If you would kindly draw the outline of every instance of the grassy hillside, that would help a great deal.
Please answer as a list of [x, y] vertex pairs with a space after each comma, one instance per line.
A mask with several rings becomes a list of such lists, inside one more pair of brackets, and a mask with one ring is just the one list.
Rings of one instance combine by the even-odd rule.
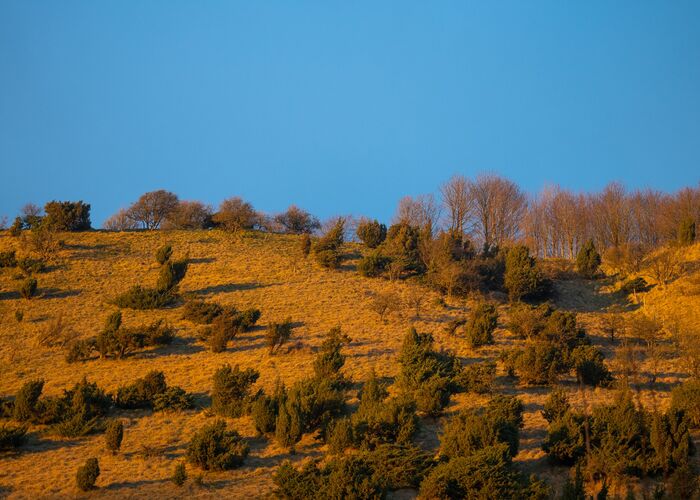
[[[299, 256], [298, 237], [249, 233], [236, 238], [220, 231], [154, 232], [122, 233], [97, 232], [62, 234], [63, 245], [48, 269], [38, 275], [39, 293], [32, 301], [19, 298], [17, 269], [0, 269], [0, 396], [14, 395], [26, 381], [42, 377], [46, 382], [44, 394], [56, 395], [85, 377], [111, 392], [154, 369], [164, 371], [169, 384], [177, 385], [194, 394], [198, 409], [174, 413], [154, 413], [142, 410], [119, 411], [115, 414], [126, 422], [122, 451], [115, 456], [105, 450], [102, 434], [69, 440], [46, 435], [41, 426], [33, 427], [29, 442], [19, 453], [0, 453], [0, 494], [11, 498], [76, 496], [75, 469], [91, 456], [100, 458], [99, 489], [90, 495], [121, 497], [175, 497], [184, 493], [169, 481], [175, 464], [183, 457], [193, 431], [212, 418], [209, 409], [213, 373], [224, 362], [254, 368], [261, 373], [256, 385], [272, 392], [278, 378], [289, 384], [312, 373], [312, 360], [325, 332], [339, 324], [352, 340], [343, 352], [348, 356], [342, 372], [355, 383], [362, 382], [372, 370], [391, 381], [399, 371], [396, 359], [405, 331], [411, 326], [434, 335], [437, 347], [454, 351], [464, 364], [497, 357], [502, 350], [522, 342], [507, 330], [509, 304], [498, 293], [490, 298], [498, 302], [499, 322], [494, 345], [471, 350], [464, 340], [445, 333], [445, 323], [468, 312], [472, 304], [469, 299], [451, 298], [441, 301], [439, 295], [412, 281], [399, 282], [361, 277], [354, 268], [363, 250], [358, 244], [345, 244], [346, 258], [340, 271], [325, 270]], [[127, 327], [163, 318], [176, 328], [176, 339], [171, 345], [138, 352], [121, 360], [97, 360], [67, 364], [64, 349], [42, 347], [37, 339], [59, 319], [81, 339], [96, 335], [109, 314], [118, 309], [108, 301], [134, 284], [154, 284], [158, 273], [153, 254], [164, 243], [172, 244], [176, 257], [189, 257], [190, 267], [179, 291], [226, 305], [258, 308], [263, 312], [257, 327], [238, 336], [224, 353], [214, 354], [198, 337], [198, 326], [182, 319], [182, 304], [155, 311], [122, 310]], [[616, 346], [601, 331], [601, 312], [611, 304], [620, 304], [628, 316], [640, 308], [660, 317], [669, 328], [677, 322], [678, 331], [700, 325], [697, 270], [695, 274], [638, 296], [630, 302], [616, 290], [614, 280], [587, 281], [573, 277], [555, 282], [555, 303], [563, 309], [575, 311], [595, 343], [601, 346], [613, 374], [618, 370], [615, 357]], [[188, 496], [266, 496], [272, 492], [272, 471], [287, 458], [299, 462], [326, 452], [314, 435], [305, 435], [293, 455], [273, 442], [257, 436], [249, 416], [228, 420], [250, 443], [251, 453], [239, 470], [204, 475], [204, 488], [188, 484]], [[541, 411], [550, 387], [520, 387], [499, 368], [498, 391], [519, 396], [523, 400], [525, 424], [516, 463], [522, 470], [543, 475], [557, 487], [565, 478], [569, 468], [549, 466], [540, 447], [547, 428]], [[656, 386], [643, 389], [642, 400], [662, 408], [668, 404], [668, 390], [686, 377], [668, 338], [669, 354], [664, 357]], [[443, 420], [460, 408], [483, 405], [487, 397], [470, 394], [455, 394], [443, 418], [424, 418], [417, 442], [427, 449], [436, 450]], [[373, 294], [389, 291], [402, 297], [425, 296], [419, 318], [406, 303], [382, 320], [371, 308]], [[264, 337], [266, 324], [291, 317], [295, 325], [291, 339], [277, 354], [269, 355]], [[562, 381], [577, 406], [609, 400], [615, 390], [596, 388], [581, 393], [573, 378]], [[1, 234], [0, 251], [14, 248], [22, 254], [22, 240]], [[700, 246], [690, 247], [685, 258], [692, 264], [700, 261]], [[357, 396], [357, 383], [350, 393], [351, 404]], [[14, 314], [19, 310], [25, 315], [19, 323]]]

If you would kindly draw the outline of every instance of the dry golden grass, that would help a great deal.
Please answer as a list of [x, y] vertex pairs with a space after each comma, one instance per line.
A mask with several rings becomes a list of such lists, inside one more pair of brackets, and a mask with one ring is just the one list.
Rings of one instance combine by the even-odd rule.
[[[295, 236], [247, 234], [237, 239], [218, 231], [126, 233], [93, 232], [61, 235], [65, 243], [49, 271], [39, 274], [39, 296], [27, 302], [14, 293], [19, 283], [14, 268], [0, 272], [0, 397], [14, 394], [28, 379], [45, 378], [45, 394], [58, 394], [85, 376], [110, 392], [155, 368], [164, 372], [169, 382], [196, 394], [198, 403], [207, 407], [213, 372], [224, 362], [260, 370], [259, 386], [271, 391], [278, 376], [288, 384], [311, 373], [312, 358], [324, 332], [339, 324], [353, 340], [346, 350], [345, 375], [354, 381], [362, 381], [374, 369], [379, 376], [394, 377], [398, 371], [396, 356], [406, 329], [412, 325], [421, 331], [434, 333], [437, 347], [453, 350], [466, 363], [498, 356], [502, 349], [521, 342], [505, 329], [508, 305], [499, 304], [500, 322], [495, 345], [471, 351], [464, 340], [446, 335], [444, 322], [468, 311], [469, 301], [451, 298], [446, 306], [438, 303], [438, 295], [413, 283], [362, 278], [354, 270], [355, 259], [349, 258], [340, 271], [327, 271], [300, 257]], [[250, 441], [251, 453], [241, 469], [224, 473], [207, 473], [202, 487], [189, 484], [180, 490], [169, 481], [176, 463], [182, 459], [192, 433], [211, 417], [206, 409], [179, 413], [117, 412], [125, 422], [125, 434], [121, 452], [113, 456], [105, 450], [102, 434], [69, 441], [46, 435], [41, 427], [33, 429], [29, 444], [19, 453], [0, 455], [0, 494], [14, 498], [79, 496], [74, 480], [77, 467], [89, 456], [98, 456], [102, 472], [92, 496], [164, 497], [195, 496], [263, 497], [271, 495], [273, 470], [285, 459], [298, 461], [323, 454], [324, 449], [312, 435], [305, 436], [294, 455], [256, 435], [248, 416], [229, 422]], [[67, 364], [61, 347], [43, 347], [38, 341], [53, 320], [61, 315], [67, 329], [79, 337], [95, 336], [114, 307], [107, 301], [136, 283], [153, 284], [158, 273], [153, 253], [165, 242], [173, 245], [176, 257], [187, 255], [192, 260], [180, 291], [225, 304], [262, 309], [261, 326], [236, 338], [225, 353], [214, 354], [198, 339], [196, 326], [181, 319], [182, 307], [153, 311], [123, 311], [125, 324], [134, 325], [164, 317], [177, 328], [177, 337], [173, 345], [137, 353], [122, 360]], [[520, 396], [525, 406], [525, 426], [516, 463], [527, 472], [538, 472], [560, 485], [567, 470], [549, 467], [540, 446], [547, 427], [540, 411], [550, 389], [518, 387], [501, 373], [498, 390]], [[620, 298], [598, 285], [574, 279], [558, 282], [558, 306], [577, 311], [596, 343], [602, 344], [612, 368], [615, 347], [600, 332], [600, 311]], [[654, 311], [675, 307], [697, 311], [700, 295], [680, 294], [683, 279], [661, 290], [653, 289], [639, 306]], [[382, 322], [370, 306], [373, 294], [392, 291], [407, 300], [418, 295], [424, 296], [420, 319], [407, 304]], [[284, 320], [288, 316], [298, 323], [288, 344], [271, 357], [264, 342], [264, 327], [268, 322]], [[611, 399], [613, 390], [597, 389], [579, 393], [573, 381], [564, 381], [576, 405], [592, 404]], [[418, 438], [423, 447], [436, 449], [442, 420], [427, 419]], [[684, 376], [676, 367], [677, 359], [671, 355], [663, 364], [659, 387], [669, 387]], [[461, 393], [453, 397], [447, 415], [462, 408], [483, 404], [488, 398]], [[664, 406], [668, 391], [643, 390], [643, 399]], [[15, 248], [22, 254], [21, 240], [0, 234], [0, 251]], [[347, 253], [357, 256], [361, 247], [349, 243]], [[698, 247], [688, 253], [689, 260], [698, 260]], [[15, 310], [24, 311], [24, 321], [16, 322]], [[188, 467], [190, 479], [199, 473]]]

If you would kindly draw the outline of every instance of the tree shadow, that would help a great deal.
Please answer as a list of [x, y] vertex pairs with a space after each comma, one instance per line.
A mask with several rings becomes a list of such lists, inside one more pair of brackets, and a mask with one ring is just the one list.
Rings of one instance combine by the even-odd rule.
[[50, 288], [42, 290], [42, 297], [46, 299], [58, 299], [79, 296], [82, 292], [82, 290], [62, 290], [54, 288]]
[[272, 283], [266, 284], [254, 282], [255, 283], [233, 283], [210, 286], [196, 290], [190, 291], [188, 293], [200, 295], [211, 295], [221, 293], [227, 293], [239, 291], [243, 291], [270, 287], [280, 285], [277, 283]]
[[188, 261], [189, 264], [201, 264], [212, 263], [216, 261], [216, 258], [212, 257], [202, 257], [200, 258], [190, 258]]
[[5, 292], [0, 292], [0, 300], [16, 300], [20, 298], [20, 295], [18, 291], [7, 291]]
[[124, 481], [112, 483], [104, 487], [105, 490], [137, 489], [143, 486], [149, 485], [160, 484], [168, 483], [170, 481], [166, 479], [159, 479], [147, 480], [143, 480], [131, 481]]

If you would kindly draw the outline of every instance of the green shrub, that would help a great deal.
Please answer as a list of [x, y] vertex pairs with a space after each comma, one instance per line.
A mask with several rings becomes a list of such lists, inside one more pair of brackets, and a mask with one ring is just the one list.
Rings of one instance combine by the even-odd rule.
[[310, 235], [306, 232], [301, 234], [299, 241], [299, 245], [300, 251], [303, 257], [307, 258], [310, 253], [311, 249], [311, 239]]
[[342, 347], [346, 344], [350, 342], [350, 338], [343, 333], [340, 326], [336, 326], [331, 329], [322, 343], [320, 350], [314, 361], [314, 373], [317, 378], [335, 381], [339, 381], [343, 378], [340, 371], [345, 362], [345, 357], [341, 352]]
[[375, 277], [379, 276], [383, 273], [390, 262], [389, 258], [383, 256], [377, 252], [375, 252], [365, 256], [358, 262], [357, 269], [360, 274], [367, 277]]
[[152, 406], [154, 411], [177, 411], [191, 409], [194, 404], [193, 396], [180, 387], [174, 386], [170, 386], [163, 392], [155, 395], [152, 400]]
[[491, 400], [485, 409], [468, 410], [460, 412], [446, 424], [441, 440], [441, 454], [451, 458], [467, 456], [487, 447], [494, 446], [502, 443], [508, 445], [508, 452], [512, 458], [517, 454], [519, 446], [519, 430], [522, 425], [522, 403], [516, 397], [498, 396]]
[[387, 229], [385, 225], [380, 223], [376, 220], [371, 221], [364, 219], [358, 225], [356, 231], [358, 237], [368, 248], [376, 248], [386, 239]]
[[17, 266], [25, 275], [30, 276], [34, 274], [39, 273], [45, 270], [45, 265], [43, 261], [39, 259], [35, 259], [25, 256], [17, 260]]
[[434, 499], [467, 498], [520, 498], [523, 488], [517, 474], [510, 469], [510, 456], [507, 445], [502, 444], [480, 450], [468, 456], [461, 456], [436, 466], [420, 485], [420, 497]]
[[183, 486], [187, 479], [186, 467], [184, 462], [180, 462], [175, 466], [172, 478], [172, 482], [178, 487]]
[[568, 370], [568, 366], [562, 358], [562, 353], [559, 347], [550, 342], [538, 342], [525, 348], [503, 352], [502, 359], [509, 376], [517, 376], [523, 385], [547, 385], [556, 383], [558, 376]]
[[86, 361], [92, 357], [97, 348], [96, 339], [92, 338], [90, 339], [80, 339], [70, 342], [67, 347], [66, 356], [66, 362], [71, 363], [82, 361]]
[[419, 421], [416, 415], [416, 403], [405, 397], [393, 398], [387, 401], [381, 400], [372, 402], [363, 399], [357, 412], [353, 414], [351, 420], [353, 428], [352, 432], [354, 442], [363, 449], [371, 450], [384, 444], [409, 445], [417, 431]]
[[211, 352], [216, 353], [220, 353], [225, 351], [227, 347], [229, 339], [229, 335], [225, 327], [221, 327], [222, 323], [219, 322], [219, 328], [210, 328], [208, 341]]
[[520, 303], [512, 306], [509, 312], [509, 319], [508, 328], [512, 333], [528, 340], [537, 339], [545, 328], [547, 320], [553, 311], [552, 307], [546, 304], [535, 307]]
[[34, 297], [36, 293], [38, 284], [37, 280], [34, 278], [27, 278], [21, 283], [19, 290], [21, 297], [28, 300]]
[[140, 310], [160, 309], [170, 304], [175, 300], [177, 296], [174, 290], [164, 290], [145, 288], [139, 285], [135, 285], [126, 292], [116, 297], [112, 302], [120, 308], [126, 308]]
[[162, 293], [172, 292], [184, 278], [188, 267], [188, 259], [183, 259], [178, 261], [171, 261], [169, 260], [161, 266], [156, 289]]
[[420, 273], [424, 271], [425, 267], [420, 255], [420, 230], [404, 222], [392, 225], [388, 230], [386, 239], [380, 247], [381, 253], [391, 259], [393, 269], [391, 274], [396, 274], [396, 278], [405, 273]]
[[482, 362], [480, 363], [474, 363], [463, 367], [460, 375], [456, 379], [459, 386], [465, 391], [480, 394], [492, 393], [496, 377], [496, 363], [492, 362]]
[[386, 490], [397, 490], [407, 488], [416, 489], [435, 464], [431, 454], [413, 445], [382, 444], [364, 456], [373, 472], [373, 476]]
[[504, 280], [505, 286], [512, 301], [516, 301], [537, 295], [541, 292], [543, 281], [535, 263], [535, 259], [529, 255], [528, 247], [520, 245], [511, 248], [507, 251], [505, 261], [505, 269]]
[[570, 362], [576, 372], [577, 378], [582, 383], [593, 386], [600, 386], [604, 387], [609, 386], [612, 381], [612, 376], [604, 362], [604, 356], [598, 348], [593, 346], [578, 346], [570, 353]]
[[339, 267], [341, 259], [340, 251], [344, 240], [345, 220], [339, 217], [333, 227], [322, 237], [314, 245], [313, 250], [316, 260], [322, 267], [335, 269]]
[[279, 403], [278, 412], [275, 423], [275, 438], [280, 445], [284, 447], [291, 447], [300, 440], [303, 433], [303, 428], [304, 424], [298, 400], [289, 401], [287, 398], [282, 398]]
[[342, 454], [344, 450], [352, 446], [354, 441], [353, 436], [353, 425], [349, 418], [344, 417], [334, 420], [330, 423], [327, 440], [330, 452], [334, 454]]
[[257, 432], [261, 435], [269, 435], [274, 433], [277, 416], [279, 411], [278, 408], [278, 399], [261, 394], [251, 405], [251, 416]]
[[575, 463], [585, 454], [584, 417], [567, 410], [562, 413], [563, 408], [557, 407], [555, 412], [550, 415], [551, 420], [548, 429], [548, 433], [543, 442], [542, 448], [548, 455], [551, 462], [559, 464], [566, 464], [571, 465]]
[[0, 451], [10, 450], [22, 446], [26, 441], [27, 426], [15, 426], [8, 424], [2, 424], [0, 427]]
[[130, 385], [118, 387], [115, 403], [118, 407], [128, 409], [147, 408], [151, 406], [153, 401], [158, 394], [164, 393], [168, 388], [163, 371], [154, 371], [149, 372], [144, 378], [140, 378]]
[[193, 299], [186, 302], [184, 308], [184, 312], [182, 318], [193, 322], [197, 324], [211, 324], [215, 318], [223, 314], [224, 312], [224, 308], [218, 304], [199, 299]]
[[100, 473], [99, 463], [97, 458], [89, 458], [84, 464], [84, 465], [78, 468], [76, 476], [76, 483], [79, 489], [83, 491], [89, 491], [93, 489], [96, 481]]
[[465, 328], [469, 344], [473, 347], [480, 347], [480, 346], [493, 343], [493, 333], [497, 326], [498, 315], [495, 306], [487, 303], [481, 303], [473, 310], [470, 316]]
[[46, 215], [42, 223], [53, 230], [62, 231], [83, 231], [91, 229], [90, 214], [90, 205], [81, 201], [75, 202], [65, 201], [61, 202], [57, 201], [52, 201], [45, 204], [44, 210]]
[[158, 264], [162, 266], [163, 265], [170, 260], [173, 252], [172, 245], [167, 244], [158, 248], [155, 255], [155, 259]]
[[213, 379], [212, 402], [212, 410], [215, 414], [236, 418], [248, 413], [250, 405], [254, 398], [250, 392], [252, 386], [259, 377], [259, 372], [250, 368], [243, 370], [237, 364], [233, 368], [227, 364], [219, 368], [215, 373]]
[[105, 431], [105, 440], [107, 449], [115, 453], [120, 449], [123, 438], [123, 424], [121, 420], [113, 419], [108, 421]]
[[0, 252], [0, 268], [9, 268], [17, 266], [16, 251], [11, 249], [10, 251], [6, 251]]
[[622, 284], [620, 289], [624, 294], [628, 295], [630, 294], [644, 292], [648, 290], [649, 286], [646, 280], [642, 277], [637, 277], [626, 281]]
[[18, 421], [22, 422], [29, 421], [34, 421], [37, 417], [37, 403], [42, 392], [44, 384], [44, 379], [40, 379], [27, 382], [21, 387], [15, 397], [13, 412], [13, 418]]
[[544, 405], [542, 413], [543, 417], [550, 423], [564, 416], [571, 408], [567, 392], [562, 389], [554, 389], [549, 395]]
[[100, 419], [106, 415], [112, 404], [112, 398], [108, 395], [94, 383], [90, 383], [84, 378], [81, 382], [77, 383], [71, 390], [65, 390], [62, 398], [55, 398], [39, 401], [39, 410], [42, 415], [42, 423], [55, 423], [53, 430], [59, 435], [66, 437], [77, 437], [89, 434], [101, 428]]
[[249, 451], [249, 447], [235, 430], [226, 430], [226, 423], [222, 420], [218, 420], [201, 428], [194, 435], [187, 449], [187, 458], [189, 462], [205, 470], [222, 471], [240, 467]]
[[576, 258], [576, 266], [579, 273], [586, 278], [593, 278], [597, 273], [601, 263], [601, 257], [596, 248], [592, 240], [588, 240], [580, 249]]
[[280, 349], [283, 344], [287, 342], [291, 335], [292, 331], [292, 322], [289, 317], [281, 323], [273, 322], [269, 323], [266, 332], [266, 342], [269, 348], [269, 353], [272, 354]]
[[689, 420], [682, 411], [671, 411], [664, 414], [654, 413], [651, 420], [649, 435], [649, 441], [653, 450], [652, 455], [651, 465], [648, 465], [652, 472], [661, 472], [665, 475], [688, 463], [689, 457], [695, 451], [689, 429]]
[[[136, 328], [126, 328], [121, 325], [121, 312], [117, 311], [108, 317], [103, 329], [94, 341], [94, 345], [102, 358], [112, 358], [121, 359], [135, 350], [148, 346], [169, 345], [174, 338], [174, 329], [162, 320], [157, 320], [147, 326], [143, 325]], [[88, 348], [86, 343], [75, 347], [77, 356], [79, 348]]]
[[700, 428], [700, 380], [694, 379], [690, 379], [682, 384], [674, 387], [671, 393], [671, 409], [675, 411], [683, 411], [688, 418], [690, 425], [694, 428]]
[[339, 387], [337, 380], [328, 378], [315, 377], [300, 380], [291, 387], [287, 395], [286, 406], [293, 420], [298, 413], [302, 432], [309, 432], [320, 427], [324, 438], [329, 423], [334, 419], [345, 413], [345, 394]]

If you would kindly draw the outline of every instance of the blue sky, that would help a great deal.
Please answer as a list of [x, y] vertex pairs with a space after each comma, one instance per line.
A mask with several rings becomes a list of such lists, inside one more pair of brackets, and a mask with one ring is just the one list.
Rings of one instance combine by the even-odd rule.
[[14, 216], [25, 202], [43, 203], [51, 199], [83, 199], [93, 205], [93, 226], [149, 189], [170, 189], [184, 199], [197, 199], [217, 205], [225, 197], [241, 195], [263, 211], [275, 212], [294, 202], [323, 217], [339, 214], [366, 214], [388, 221], [400, 196], [433, 191], [454, 173], [499, 172], [532, 192], [551, 182], [578, 190], [595, 190], [612, 180], [623, 180], [630, 188], [650, 186], [669, 191], [700, 181], [700, 1], [585, 1], [381, 2], [369, 1], [65, 1], [0, 0], [0, 214]]

